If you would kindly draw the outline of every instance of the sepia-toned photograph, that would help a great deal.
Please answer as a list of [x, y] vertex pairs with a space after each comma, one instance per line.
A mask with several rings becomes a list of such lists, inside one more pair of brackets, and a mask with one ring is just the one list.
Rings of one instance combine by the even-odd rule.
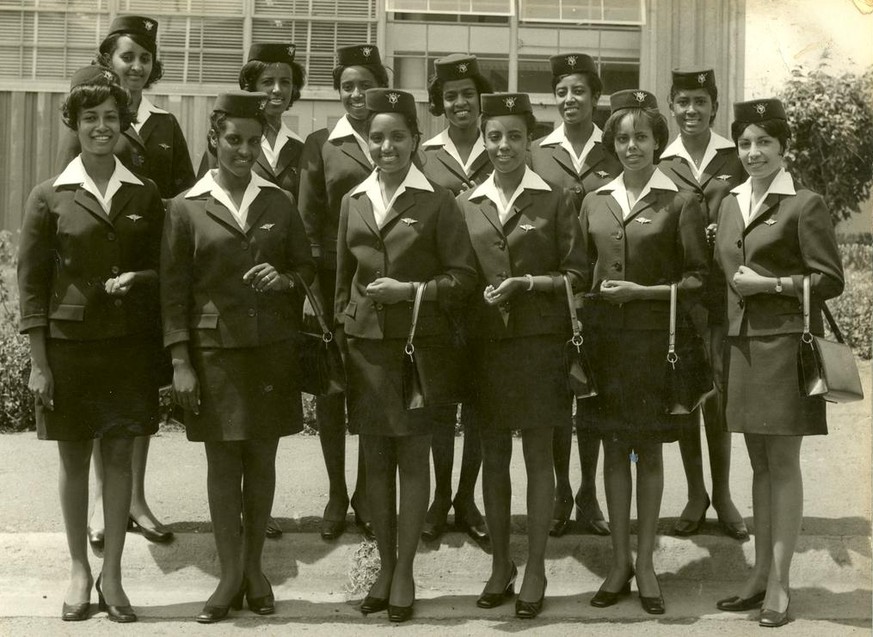
[[390, 627], [416, 637], [461, 635], [738, 637], [780, 628], [798, 637], [871, 635], [873, 622], [873, 0], [0, 0], [0, 634], [12, 637], [131, 635], [378, 635]]

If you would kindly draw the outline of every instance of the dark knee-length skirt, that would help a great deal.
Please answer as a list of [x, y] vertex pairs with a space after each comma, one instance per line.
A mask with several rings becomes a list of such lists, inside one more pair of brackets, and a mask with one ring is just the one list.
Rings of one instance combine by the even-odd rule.
[[237, 348], [191, 348], [191, 358], [200, 386], [200, 402], [199, 415], [186, 410], [184, 418], [188, 439], [192, 441], [239, 441], [253, 439], [275, 438], [300, 432], [303, 427], [303, 420], [299, 378], [298, 345], [296, 338], [257, 347]]
[[48, 362], [54, 381], [53, 410], [36, 405], [37, 434], [40, 439], [70, 441], [109, 437], [134, 437], [154, 434], [157, 430], [159, 422], [158, 376], [157, 367], [161, 351], [150, 336], [138, 336], [88, 341], [76, 341], [48, 338], [46, 344]]
[[580, 429], [596, 432], [605, 439], [629, 443], [640, 442], [672, 442], [677, 440], [685, 429], [695, 425], [694, 415], [669, 415], [665, 409], [665, 375], [668, 335], [666, 330], [619, 330], [592, 328], [586, 329], [585, 346], [592, 368], [592, 372], [599, 392], [597, 396], [579, 401], [577, 415]]
[[[403, 398], [402, 373], [405, 339], [389, 339], [379, 340], [348, 337], [348, 352], [346, 362], [347, 384], [347, 400], [350, 428], [362, 435], [373, 435], [395, 437], [414, 435], [431, 434], [441, 415], [447, 414], [448, 407], [435, 407], [407, 410]], [[416, 343], [425, 343], [426, 339], [417, 339]]]
[[538, 335], [496, 340], [477, 340], [472, 345], [475, 392], [474, 411], [481, 430], [495, 429], [506, 430], [564, 427], [572, 427], [572, 400], [563, 359], [563, 348], [566, 338], [556, 335]]
[[740, 433], [774, 435], [816, 435], [827, 434], [826, 405], [822, 399], [808, 397], [801, 393], [797, 371], [797, 353], [800, 342], [800, 334], [779, 334], [759, 337], [728, 337], [725, 342], [725, 424], [728, 431]]

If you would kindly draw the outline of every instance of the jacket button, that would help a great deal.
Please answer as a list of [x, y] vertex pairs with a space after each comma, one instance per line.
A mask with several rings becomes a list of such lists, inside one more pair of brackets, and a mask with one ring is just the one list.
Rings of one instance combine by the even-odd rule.
[[613, 269], [619, 272], [622, 271], [622, 264], [619, 262], [617, 262], [612, 265]]
[[114, 305], [117, 307], [121, 307], [123, 303], [122, 299], [115, 299], [114, 301]]
[[111, 232], [110, 231], [107, 235], [107, 239], [110, 241], [115, 241], [116, 237], [115, 233]]
[[375, 308], [378, 312], [379, 311], [383, 310], [383, 306], [381, 303], [377, 303], [376, 305], [375, 303]]
[[498, 241], [496, 245], [497, 245], [498, 249], [503, 250], [505, 250], [506, 245], [505, 241], [501, 240], [499, 241]]
[[623, 233], [620, 231], [618, 231], [614, 233], [613, 236], [616, 240], [621, 240], [623, 237]]
[[736, 247], [738, 248], [742, 248], [742, 240], [737, 239], [739, 240], [736, 241]]
[[120, 272], [120, 268], [117, 266], [113, 265], [110, 269], [112, 274], [114, 275], [118, 275]]
[[739, 299], [737, 302], [737, 305], [742, 308], [743, 306], [744, 308], [744, 301], [743, 299]]
[[379, 241], [376, 245], [377, 250], [381, 251], [384, 249], [384, 245], [383, 242]]
[[243, 251], [247, 251], [249, 249], [249, 245], [248, 242], [244, 241], [242, 241], [240, 245], [240, 246]]
[[247, 313], [249, 317], [255, 317], [256, 313], [255, 309], [254, 308], [250, 308]]
[[576, 194], [580, 194], [582, 191], [582, 187], [578, 185], [574, 187], [574, 191]]

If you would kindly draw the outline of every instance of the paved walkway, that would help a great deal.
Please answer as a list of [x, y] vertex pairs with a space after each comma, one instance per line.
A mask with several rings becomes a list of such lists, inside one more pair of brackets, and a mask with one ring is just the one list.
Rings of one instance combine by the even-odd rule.
[[[54, 444], [37, 441], [32, 433], [0, 436], [0, 585], [0, 635], [101, 635], [122, 630], [131, 635], [267, 634], [368, 635], [389, 625], [384, 613], [364, 618], [355, 608], [362, 595], [349, 583], [358, 563], [355, 552], [368, 549], [353, 527], [336, 543], [323, 542], [317, 534], [319, 515], [326, 499], [326, 479], [317, 438], [299, 435], [282, 440], [278, 459], [279, 475], [274, 512], [287, 532], [280, 540], [268, 542], [264, 561], [279, 601], [276, 616], [261, 619], [244, 610], [220, 625], [203, 627], [190, 621], [214, 587], [218, 570], [206, 504], [203, 446], [187, 442], [182, 432], [167, 430], [153, 439], [147, 485], [151, 507], [177, 532], [177, 541], [163, 547], [130, 533], [125, 554], [126, 586], [142, 622], [121, 628], [110, 623], [102, 612], [84, 624], [63, 624], [58, 619], [68, 566], [56, 491], [57, 453]], [[606, 573], [610, 556], [609, 539], [574, 533], [550, 542], [547, 559], [549, 584], [544, 615], [530, 623], [514, 619], [511, 604], [491, 611], [476, 609], [474, 602], [488, 574], [490, 555], [463, 535], [452, 531], [436, 544], [422, 544], [416, 563], [418, 591], [415, 620], [399, 629], [411, 635], [480, 634], [493, 631], [558, 636], [583, 631], [606, 635], [742, 635], [758, 629], [754, 614], [723, 614], [714, 608], [714, 600], [733, 594], [753, 560], [753, 542], [740, 544], [720, 534], [712, 509], [702, 534], [685, 540], [666, 535], [684, 505], [685, 487], [677, 445], [665, 446], [665, 486], [660, 537], [656, 558], [668, 610], [660, 619], [644, 615], [634, 596], [609, 609], [597, 610], [587, 603]], [[861, 403], [830, 407], [831, 435], [804, 440], [805, 512], [802, 535], [792, 571], [792, 635], [871, 634], [871, 468], [870, 366], [861, 367], [868, 399]], [[734, 436], [733, 482], [735, 503], [751, 523], [751, 474], [741, 436]], [[513, 553], [521, 569], [525, 560], [523, 471], [520, 446], [516, 445], [512, 468], [515, 479]], [[356, 439], [350, 438], [348, 467], [355, 467]]]

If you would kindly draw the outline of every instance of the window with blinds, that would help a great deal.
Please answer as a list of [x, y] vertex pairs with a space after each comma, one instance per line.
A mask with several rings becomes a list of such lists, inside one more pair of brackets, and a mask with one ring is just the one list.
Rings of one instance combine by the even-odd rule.
[[566, 22], [596, 24], [641, 25], [645, 23], [645, 0], [519, 0], [519, 19], [523, 21]]
[[467, 15], [499, 15], [508, 16], [514, 14], [515, 0], [386, 0], [386, 11], [400, 13], [423, 14], [433, 13], [438, 14]]
[[113, 16], [120, 14], [149, 15], [159, 20], [158, 46], [160, 58], [164, 66], [164, 81], [188, 84], [235, 83], [249, 47], [255, 41], [289, 41], [297, 44], [297, 60], [305, 66], [309, 86], [331, 86], [336, 47], [376, 41], [376, 0], [0, 0], [0, 79], [65, 80], [77, 68], [92, 60]]

